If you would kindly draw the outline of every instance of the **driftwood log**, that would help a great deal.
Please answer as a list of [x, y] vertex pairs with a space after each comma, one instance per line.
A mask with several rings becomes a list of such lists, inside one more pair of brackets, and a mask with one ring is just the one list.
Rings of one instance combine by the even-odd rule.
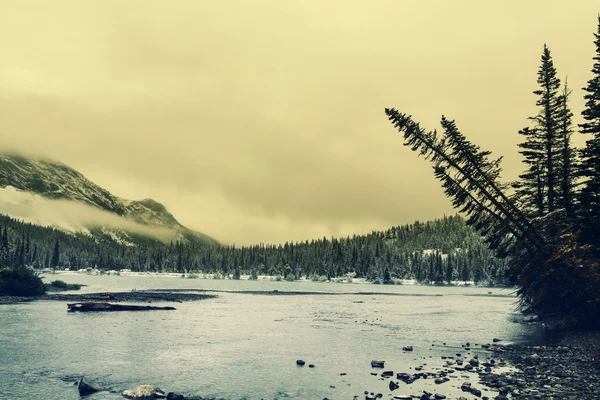
[[102, 302], [84, 302], [82, 303], [71, 303], [67, 304], [68, 312], [96, 312], [119, 311], [140, 311], [163, 310], [177, 310], [173, 307], [163, 307], [149, 306], [131, 305], [113, 304]]

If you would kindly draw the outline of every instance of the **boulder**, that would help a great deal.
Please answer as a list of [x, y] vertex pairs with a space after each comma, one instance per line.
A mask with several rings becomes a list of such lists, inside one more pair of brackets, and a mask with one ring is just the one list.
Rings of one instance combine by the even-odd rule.
[[86, 377], [82, 377], [78, 384], [78, 389], [80, 396], [85, 396], [104, 390], [103, 386], [98, 382], [90, 379]]
[[372, 360], [371, 363], [372, 368], [384, 368], [384, 365], [385, 361]]
[[304, 360], [300, 360], [300, 359], [296, 361], [297, 366], [303, 366], [305, 365], [305, 361]]
[[135, 388], [130, 390], [125, 390], [122, 394], [123, 397], [136, 400], [151, 400], [162, 399], [166, 397], [165, 393], [161, 389], [154, 385], [140, 385]]
[[174, 393], [175, 392], [169, 392], [166, 397], [166, 400], [185, 400], [185, 398], [183, 395]]
[[399, 385], [393, 381], [390, 381], [389, 383], [389, 387], [390, 391], [393, 391], [399, 388]]

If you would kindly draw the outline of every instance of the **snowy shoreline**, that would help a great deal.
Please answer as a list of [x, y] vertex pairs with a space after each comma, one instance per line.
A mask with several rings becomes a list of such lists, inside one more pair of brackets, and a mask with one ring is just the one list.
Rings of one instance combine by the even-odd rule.
[[[183, 273], [157, 272], [136, 272], [128, 270], [111, 270], [107, 271], [94, 269], [85, 269], [73, 271], [67, 270], [58, 270], [54, 272], [46, 269], [41, 273], [53, 275], [101, 275], [131, 277], [175, 278], [184, 279], [233, 280], [279, 281], [294, 282], [301, 283], [305, 282], [318, 283], [324, 282], [331, 283], [354, 284], [374, 284], [379, 285], [379, 282], [370, 281], [364, 278], [351, 278], [347, 276], [331, 278], [331, 280], [316, 280], [308, 279], [304, 277], [296, 280], [289, 281], [280, 276], [266, 275], [260, 275], [255, 279], [251, 279], [251, 275], [240, 275], [239, 279], [233, 279], [231, 275], [223, 275], [219, 273], [205, 273], [201, 272]], [[399, 285], [428, 285], [425, 283], [420, 283], [413, 279], [394, 279], [394, 283], [385, 284], [390, 286]], [[463, 282], [461, 281], [454, 281], [450, 284], [436, 285], [431, 286], [465, 286], [488, 287], [484, 285], [477, 285], [472, 281]]]

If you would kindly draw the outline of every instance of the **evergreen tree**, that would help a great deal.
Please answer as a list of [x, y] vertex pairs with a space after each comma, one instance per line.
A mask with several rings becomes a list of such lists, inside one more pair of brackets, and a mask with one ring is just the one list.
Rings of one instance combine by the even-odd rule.
[[516, 188], [514, 198], [529, 216], [543, 216], [545, 209], [544, 160], [544, 149], [542, 137], [540, 129], [534, 129], [527, 127], [518, 132], [526, 139], [518, 145], [522, 149], [518, 152], [524, 156], [523, 162], [527, 165], [526, 171], [519, 176], [519, 180], [513, 183], [513, 187]]
[[460, 276], [462, 281], [466, 284], [470, 279], [470, 275], [469, 270], [465, 261], [463, 260], [465, 259], [461, 259], [461, 271]]
[[438, 251], [436, 251], [434, 255], [435, 263], [435, 273], [434, 280], [437, 285], [442, 284], [444, 280], [444, 273], [443, 262], [442, 253]]
[[60, 253], [59, 242], [57, 238], [56, 240], [50, 262], [50, 266], [54, 271], [60, 264]]
[[453, 254], [448, 254], [447, 261], [446, 259], [445, 279], [448, 284], [451, 284], [453, 279], [454, 273], [454, 259], [452, 255]]
[[0, 240], [0, 262], [2, 266], [5, 266], [9, 264], [10, 250], [8, 236], [7, 225], [4, 225], [4, 229], [2, 233], [2, 236]]
[[556, 74], [556, 70], [548, 47], [544, 45], [541, 65], [538, 71], [538, 83], [541, 88], [533, 92], [539, 97], [535, 104], [541, 109], [538, 115], [532, 118], [542, 132], [544, 141], [545, 182], [547, 190], [547, 202], [548, 212], [553, 212], [556, 206], [557, 190], [556, 180], [558, 157], [560, 153], [558, 134], [558, 122], [560, 118], [561, 108], [559, 92], [560, 86], [560, 81]]
[[561, 119], [566, 122], [570, 117], [563, 110], [567, 102], [567, 97], [561, 102], [560, 83], [548, 46], [544, 45], [537, 81], [540, 87], [533, 92], [537, 97], [536, 104], [539, 108], [538, 115], [529, 118], [534, 122], [534, 127], [522, 129], [519, 133], [524, 137], [524, 141], [519, 144], [527, 169], [520, 177], [520, 181], [514, 184], [516, 189], [515, 198], [526, 211], [529, 216], [542, 216], [555, 210], [559, 204], [560, 181], [556, 178], [561, 177], [560, 162], [560, 157], [562, 153], [561, 142], [559, 132]]
[[559, 125], [558, 129], [559, 133], [559, 139], [561, 152], [560, 157], [560, 163], [561, 171], [559, 175], [560, 187], [560, 205], [565, 211], [568, 218], [572, 217], [574, 210], [574, 195], [573, 197], [574, 183], [575, 152], [571, 142], [571, 137], [573, 132], [572, 125], [572, 113], [569, 107], [569, 98], [572, 92], [569, 88], [566, 79], [559, 100], [560, 104]]
[[579, 218], [585, 240], [595, 246], [596, 251], [600, 252], [600, 209], [600, 16], [599, 14], [597, 33], [594, 34], [595, 54], [593, 58], [592, 77], [584, 89], [585, 108], [582, 113], [585, 122], [580, 125], [580, 132], [590, 136], [581, 152], [580, 173], [582, 180], [582, 188], [579, 194]]

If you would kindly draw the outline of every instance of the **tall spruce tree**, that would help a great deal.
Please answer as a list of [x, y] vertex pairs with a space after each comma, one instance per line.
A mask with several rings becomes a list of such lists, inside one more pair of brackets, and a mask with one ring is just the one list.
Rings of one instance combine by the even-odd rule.
[[60, 250], [59, 243], [58, 239], [57, 239], [54, 246], [52, 256], [50, 260], [50, 267], [54, 270], [59, 266], [60, 262]]
[[598, 15], [598, 24], [597, 33], [594, 34], [595, 54], [593, 58], [592, 77], [584, 89], [585, 108], [582, 112], [584, 123], [580, 124], [580, 132], [590, 136], [581, 154], [579, 174], [582, 179], [582, 188], [579, 193], [579, 217], [584, 240], [594, 245], [596, 251], [600, 252], [600, 206], [600, 15]]
[[560, 109], [558, 130], [561, 154], [560, 155], [560, 174], [558, 174], [560, 185], [560, 206], [565, 209], [566, 214], [569, 219], [573, 216], [574, 208], [574, 173], [576, 165], [576, 152], [572, 145], [571, 137], [573, 133], [572, 118], [573, 114], [569, 107], [569, 100], [572, 92], [568, 86], [566, 78], [560, 98]]
[[544, 183], [544, 172], [545, 170], [543, 138], [539, 129], [526, 127], [518, 132], [526, 139], [521, 143], [517, 145], [522, 149], [518, 152], [524, 156], [523, 162], [527, 167], [525, 172], [519, 176], [519, 180], [513, 183], [515, 190], [514, 198], [519, 204], [527, 215], [531, 217], [536, 216], [540, 217], [544, 215], [546, 207], [545, 195], [546, 191], [546, 186]]
[[560, 194], [561, 190], [560, 179], [562, 172], [560, 167], [562, 150], [559, 132], [561, 119], [565, 102], [561, 101], [560, 82], [548, 46], [544, 45], [538, 74], [537, 83], [541, 87], [533, 92], [537, 97], [536, 104], [539, 108], [537, 115], [529, 118], [535, 125], [531, 128], [522, 129], [519, 133], [524, 137], [524, 142], [519, 144], [527, 169], [520, 177], [521, 181], [515, 183], [515, 198], [529, 216], [541, 216], [553, 211], [560, 206]]

